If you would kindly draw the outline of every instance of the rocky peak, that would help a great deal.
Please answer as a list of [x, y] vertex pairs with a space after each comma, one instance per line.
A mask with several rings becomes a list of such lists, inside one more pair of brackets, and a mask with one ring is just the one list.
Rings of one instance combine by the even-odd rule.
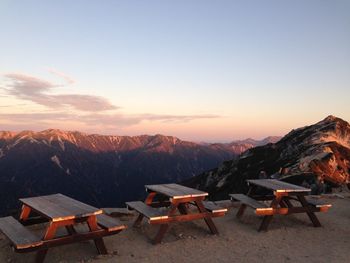
[[332, 116], [328, 116], [327, 118], [315, 124], [293, 130], [276, 143], [253, 148], [245, 152], [237, 159], [223, 163], [219, 168], [205, 173], [188, 181], [188, 185], [200, 188], [209, 191], [217, 197], [223, 198], [230, 192], [244, 192], [246, 189], [246, 179], [258, 178], [261, 171], [265, 171], [270, 176], [298, 184], [306, 183], [310, 183], [310, 175], [313, 181], [325, 181], [333, 185], [350, 184], [350, 128], [349, 123], [339, 118]]
[[327, 116], [323, 121], [320, 122], [327, 122], [342, 121], [343, 123], [343, 120], [333, 115], [331, 115]]
[[345, 147], [350, 148], [350, 127], [349, 123], [339, 118], [333, 116], [329, 116], [321, 121], [313, 125], [308, 126], [294, 130], [285, 136], [281, 141], [282, 144], [286, 143], [289, 145], [301, 146], [330, 142], [335, 142]]

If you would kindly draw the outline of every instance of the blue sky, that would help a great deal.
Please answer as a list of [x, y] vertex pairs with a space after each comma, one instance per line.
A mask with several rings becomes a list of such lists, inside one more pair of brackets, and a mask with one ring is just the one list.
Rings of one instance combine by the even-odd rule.
[[[2, 1], [0, 3], [0, 31], [1, 37], [0, 62], [0, 130], [42, 129], [49, 128], [74, 129], [92, 132], [126, 135], [163, 133], [190, 140], [227, 141], [237, 138], [253, 137], [258, 138], [270, 135], [282, 135], [294, 128], [316, 122], [331, 114], [350, 120], [350, 108], [348, 104], [350, 93], [350, 1], [136, 1]], [[38, 85], [45, 88], [39, 92]], [[34, 87], [36, 92], [28, 94]]]

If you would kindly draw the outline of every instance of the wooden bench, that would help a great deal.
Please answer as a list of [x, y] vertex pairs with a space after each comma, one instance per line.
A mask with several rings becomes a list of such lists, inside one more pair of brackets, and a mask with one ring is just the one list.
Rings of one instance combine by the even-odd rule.
[[135, 210], [146, 217], [149, 221], [149, 223], [154, 223], [157, 221], [164, 219], [168, 219], [168, 215], [166, 215], [163, 210], [159, 208], [155, 208], [148, 205], [141, 201], [134, 201], [130, 202], [126, 202], [128, 209]]
[[[246, 195], [242, 194], [230, 194], [231, 200], [233, 200], [240, 201], [242, 205], [248, 206], [254, 209], [255, 209], [255, 213], [258, 215], [272, 215], [273, 213], [273, 209], [267, 205], [256, 200]], [[237, 214], [238, 217], [240, 217], [240, 214]]]
[[30, 250], [34, 248], [38, 248], [44, 244], [40, 237], [34, 234], [28, 229], [20, 223], [14, 218], [10, 216], [6, 217], [0, 218], [0, 230], [10, 241], [14, 248], [18, 252], [26, 252], [26, 250]]
[[103, 214], [101, 214], [96, 216], [97, 220], [97, 223], [100, 227], [105, 229], [109, 231], [109, 232], [116, 231], [120, 230], [120, 231], [127, 228], [127, 226], [123, 224], [117, 219], [110, 216]]

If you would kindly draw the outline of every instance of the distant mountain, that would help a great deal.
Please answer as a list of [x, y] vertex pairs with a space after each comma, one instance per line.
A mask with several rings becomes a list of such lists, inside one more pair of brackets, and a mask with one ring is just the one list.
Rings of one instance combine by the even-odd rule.
[[255, 147], [265, 145], [271, 143], [275, 143], [279, 141], [282, 137], [280, 136], [270, 136], [261, 140], [257, 140], [250, 138], [243, 140], [237, 140], [232, 142], [231, 144], [249, 144]]
[[233, 160], [222, 163], [219, 167], [185, 181], [187, 185], [208, 191], [214, 199], [218, 199], [227, 198], [229, 193], [244, 192], [247, 190], [246, 180], [259, 177], [260, 172], [264, 172], [269, 176], [297, 184], [302, 184], [310, 186], [317, 186], [323, 181], [332, 186], [337, 186], [346, 184], [350, 187], [350, 124], [339, 118], [332, 116], [328, 116], [327, 118], [313, 125], [297, 129], [292, 131], [276, 143], [255, 147], [243, 153], [240, 157]]
[[279, 141], [282, 137], [276, 136], [270, 136], [261, 140], [257, 140], [250, 138], [243, 140], [236, 140], [229, 143], [215, 143], [211, 144], [207, 143], [202, 143], [202, 145], [205, 145], [213, 149], [224, 149], [227, 151], [231, 151], [237, 155], [239, 155], [248, 150], [257, 146], [262, 146], [271, 143], [275, 143]]
[[246, 146], [238, 147], [239, 143], [234, 147], [221, 144], [212, 144], [204, 145], [183, 141], [175, 137], [159, 135], [151, 136], [146, 135], [130, 137], [126, 136], [106, 136], [50, 129], [41, 132], [23, 131], [18, 133], [5, 131], [0, 132], [0, 214], [6, 214], [9, 210], [18, 208], [18, 197], [41, 195], [60, 192], [97, 206], [114, 206], [121, 205], [125, 201], [143, 197], [144, 192], [144, 184], [178, 182], [217, 166], [223, 161], [234, 158], [247, 149]]

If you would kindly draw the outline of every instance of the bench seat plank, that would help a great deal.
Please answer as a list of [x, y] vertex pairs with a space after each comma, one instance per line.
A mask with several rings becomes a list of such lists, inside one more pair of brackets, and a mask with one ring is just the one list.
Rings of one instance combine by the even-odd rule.
[[273, 214], [273, 208], [270, 207], [265, 204], [258, 201], [250, 197], [243, 194], [230, 194], [231, 199], [233, 199], [239, 201], [243, 204], [251, 207], [255, 209], [255, 213], [258, 215], [269, 215]]
[[319, 210], [323, 212], [326, 211], [333, 206], [330, 204], [328, 204], [314, 198], [310, 198], [306, 197], [306, 199], [308, 203], [309, 204], [315, 207], [321, 209]]
[[227, 208], [224, 208], [219, 206], [213, 202], [211, 201], [204, 201], [203, 204], [206, 209], [207, 210], [212, 213], [223, 213], [227, 212]]
[[246, 195], [242, 194], [230, 194], [231, 199], [233, 199], [239, 201], [244, 204], [256, 209], [259, 208], [265, 208], [269, 207], [267, 205], [256, 200]]
[[40, 246], [44, 244], [40, 237], [34, 234], [20, 223], [14, 218], [11, 216], [9, 216], [7, 217], [0, 218], [0, 229], [3, 234], [9, 239], [14, 246], [16, 250], [22, 250]]
[[169, 217], [163, 212], [165, 211], [158, 208], [155, 208], [148, 205], [141, 201], [134, 201], [132, 202], [126, 202], [126, 204], [129, 209], [133, 209], [140, 213], [146, 217], [151, 221], [154, 220], [166, 219]]
[[122, 230], [127, 228], [127, 226], [123, 224], [117, 219], [110, 216], [103, 214], [101, 214], [96, 216], [98, 225], [103, 228], [108, 230], [109, 231], [115, 231]]

